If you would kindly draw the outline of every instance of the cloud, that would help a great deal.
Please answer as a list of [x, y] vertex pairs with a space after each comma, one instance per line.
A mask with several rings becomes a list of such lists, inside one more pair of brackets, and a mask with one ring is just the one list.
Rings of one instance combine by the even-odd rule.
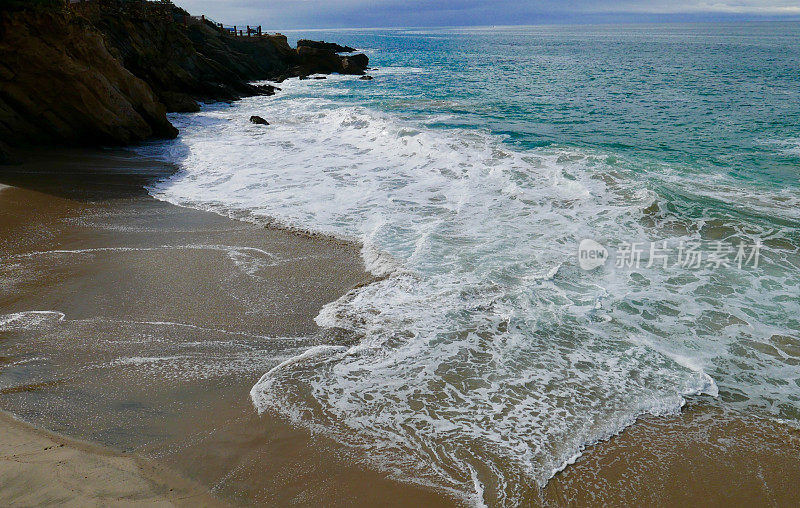
[[204, 14], [221, 22], [240, 24], [258, 24], [275, 29], [304, 28], [422, 26], [498, 25], [517, 24], [652, 21], [679, 21], [733, 19], [800, 19], [800, 6], [796, 0], [730, 0], [716, 1], [662, 0], [619, 1], [587, 0], [493, 0], [193, 0], [174, 0], [180, 5], [195, 14]]

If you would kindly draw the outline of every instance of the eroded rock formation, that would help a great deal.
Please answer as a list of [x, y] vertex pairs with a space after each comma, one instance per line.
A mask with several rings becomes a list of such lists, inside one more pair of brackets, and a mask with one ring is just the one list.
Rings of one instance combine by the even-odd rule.
[[291, 77], [335, 73], [363, 75], [369, 61], [365, 55], [340, 56], [335, 52], [353, 49], [331, 43], [307, 41], [294, 50], [283, 35], [264, 35], [256, 37], [236, 37], [212, 23], [194, 18], [187, 24], [188, 13], [171, 4], [155, 4], [138, 0], [94, 0], [69, 9], [65, 0], [4, 0], [0, 5], [0, 141], [10, 145], [60, 144], [64, 145], [131, 144], [152, 137], [175, 137], [177, 132], [167, 119], [166, 111], [189, 112], [199, 110], [198, 100], [235, 100], [245, 96], [274, 94], [277, 89], [270, 85], [253, 85], [252, 81], [265, 80], [279, 81]]

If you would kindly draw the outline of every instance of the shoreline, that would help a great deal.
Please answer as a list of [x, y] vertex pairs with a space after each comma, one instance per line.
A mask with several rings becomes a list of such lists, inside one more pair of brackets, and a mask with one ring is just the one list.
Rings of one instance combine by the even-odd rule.
[[[49, 172], [0, 178], [17, 186], [0, 188], [0, 252], [16, 266], [1, 266], [4, 274], [18, 277], [0, 288], [0, 314], [22, 312], [28, 323], [0, 333], [0, 406], [59, 433], [124, 451], [124, 458], [141, 457], [231, 503], [257, 504], [320, 503], [340, 505], [389, 501], [395, 505], [452, 506], [464, 503], [437, 490], [393, 479], [389, 474], [365, 467], [357, 452], [271, 416], [258, 416], [249, 399], [249, 390], [272, 365], [313, 345], [339, 339], [322, 335], [313, 321], [320, 307], [372, 278], [364, 271], [357, 244], [253, 224], [156, 200], [140, 190], [141, 181], [167, 175], [172, 169], [147, 160], [114, 157], [114, 152], [72, 151], [72, 158], [60, 153], [57, 168], [45, 153], [26, 166]], [[723, 412], [713, 403], [691, 403], [676, 417], [643, 417], [610, 439], [586, 447], [578, 459], [553, 477], [542, 491], [532, 484], [525, 491], [525, 502], [535, 505], [586, 505], [599, 503], [653, 503], [676, 505], [701, 499], [721, 505], [737, 494], [791, 501], [800, 499], [788, 480], [800, 476], [800, 431]], [[70, 188], [62, 171], [83, 171]], [[52, 320], [33, 311], [61, 312], [65, 318]], [[86, 170], [97, 178], [94, 183], [86, 183]], [[637, 484], [622, 481], [636, 476]], [[748, 465], [758, 463], [757, 474]]]
[[[325, 339], [314, 322], [320, 307], [373, 278], [363, 270], [359, 245], [255, 225], [208, 212], [174, 206], [139, 191], [143, 169], [151, 176], [169, 174], [170, 168], [152, 171], [153, 162], [139, 159], [122, 161], [111, 153], [71, 151], [76, 158], [59, 156], [60, 168], [51, 168], [46, 154], [24, 165], [16, 176], [3, 175], [1, 182], [15, 184], [0, 197], [0, 253], [16, 267], [10, 269], [21, 278], [0, 289], [0, 314], [21, 313], [19, 319], [37, 321], [0, 332], [0, 407], [55, 432], [139, 455], [198, 483], [223, 500], [236, 504], [306, 504], [313, 499], [334, 505], [382, 502], [387, 495], [395, 505], [450, 506], [454, 502], [427, 488], [400, 483], [353, 460], [349, 449], [268, 415], [259, 417], [249, 398], [250, 389], [273, 364]], [[103, 169], [109, 169], [93, 183], [69, 189], [62, 171]], [[21, 174], [36, 164], [48, 175]], [[110, 184], [105, 173], [121, 171]]]

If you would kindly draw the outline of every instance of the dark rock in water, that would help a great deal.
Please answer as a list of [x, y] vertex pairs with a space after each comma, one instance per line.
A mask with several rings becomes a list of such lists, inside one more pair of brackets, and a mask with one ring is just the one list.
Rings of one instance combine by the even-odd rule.
[[300, 39], [297, 44], [298, 48], [302, 46], [309, 47], [317, 49], [322, 49], [332, 51], [336, 53], [351, 52], [355, 52], [357, 49], [347, 46], [343, 46], [335, 43], [331, 43], [323, 41], [313, 41], [304, 39]]
[[343, 58], [349, 63], [348, 64], [360, 69], [363, 72], [368, 67], [369, 61], [368, 57], [363, 54], [357, 54], [355, 55], [351, 55]]
[[272, 85], [267, 84], [265, 85], [253, 85], [256, 90], [257, 88], [259, 95], [270, 96], [275, 95], [276, 91], [280, 91], [281, 89]]
[[373, 77], [369, 75], [365, 75], [358, 78], [361, 80], [372, 80], [373, 78]]
[[263, 118], [259, 116], [251, 116], [250, 118], [250, 122], [254, 124], [261, 125], [269, 125], [269, 123]]
[[300, 46], [297, 51], [299, 59], [299, 65], [289, 71], [296, 75], [305, 76], [316, 73], [325, 74], [335, 73], [359, 75], [364, 74], [364, 69], [368, 64], [368, 57], [362, 54], [346, 56], [344, 57], [338, 55], [332, 51], [324, 49], [319, 49], [306, 46]]
[[329, 50], [312, 48], [305, 46], [300, 46], [297, 50], [300, 62], [298, 75], [303, 76], [307, 76], [311, 74], [320, 73], [327, 74], [335, 72], [339, 72], [342, 67], [342, 58]]
[[328, 78], [325, 76], [315, 76], [314, 79], [317, 80], [323, 80]]

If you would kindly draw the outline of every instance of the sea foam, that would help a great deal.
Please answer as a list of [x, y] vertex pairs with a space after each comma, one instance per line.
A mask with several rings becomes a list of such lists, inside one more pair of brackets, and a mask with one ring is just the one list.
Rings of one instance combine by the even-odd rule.
[[[745, 337], [754, 343], [786, 329], [771, 318], [789, 306], [796, 315], [800, 305], [773, 292], [754, 313], [750, 304], [760, 298], [756, 280], [764, 273], [707, 272], [675, 273], [652, 268], [628, 271], [611, 266], [591, 273], [578, 269], [575, 249], [584, 237], [600, 241], [706, 240], [707, 228], [684, 219], [679, 210], [696, 205], [679, 197], [685, 190], [722, 189], [705, 180], [673, 181], [669, 173], [651, 176], [664, 189], [656, 193], [637, 172], [605, 154], [569, 148], [514, 149], [499, 137], [478, 129], [434, 129], [418, 121], [327, 98], [324, 86], [296, 82], [274, 98], [250, 98], [231, 105], [205, 107], [199, 114], [172, 117], [182, 133], [178, 140], [145, 148], [181, 165], [182, 171], [150, 189], [158, 199], [256, 221], [317, 232], [360, 242], [365, 265], [379, 279], [326, 305], [316, 319], [319, 325], [348, 331], [346, 342], [318, 345], [270, 369], [250, 392], [258, 411], [273, 411], [364, 451], [364, 459], [401, 477], [463, 494], [471, 502], [515, 503], [531, 485], [541, 485], [573, 460], [584, 447], [615, 434], [644, 414], [664, 415], [678, 412], [689, 395], [719, 395], [720, 385], [751, 394], [746, 403], [777, 412], [770, 400], [787, 400], [788, 387], [766, 381], [779, 376], [797, 377], [782, 360], [752, 349], [761, 371], [757, 380], [740, 379], [727, 368], [742, 359], [734, 346]], [[772, 205], [724, 193], [717, 197], [766, 214]], [[760, 226], [731, 219], [723, 222], [736, 234], [755, 236]], [[769, 274], [789, 295], [793, 282], [779, 270]], [[253, 113], [270, 118], [268, 130], [246, 122]], [[764, 254], [778, 264], [792, 262], [785, 252]], [[721, 300], [720, 287], [734, 287], [733, 297]]]

